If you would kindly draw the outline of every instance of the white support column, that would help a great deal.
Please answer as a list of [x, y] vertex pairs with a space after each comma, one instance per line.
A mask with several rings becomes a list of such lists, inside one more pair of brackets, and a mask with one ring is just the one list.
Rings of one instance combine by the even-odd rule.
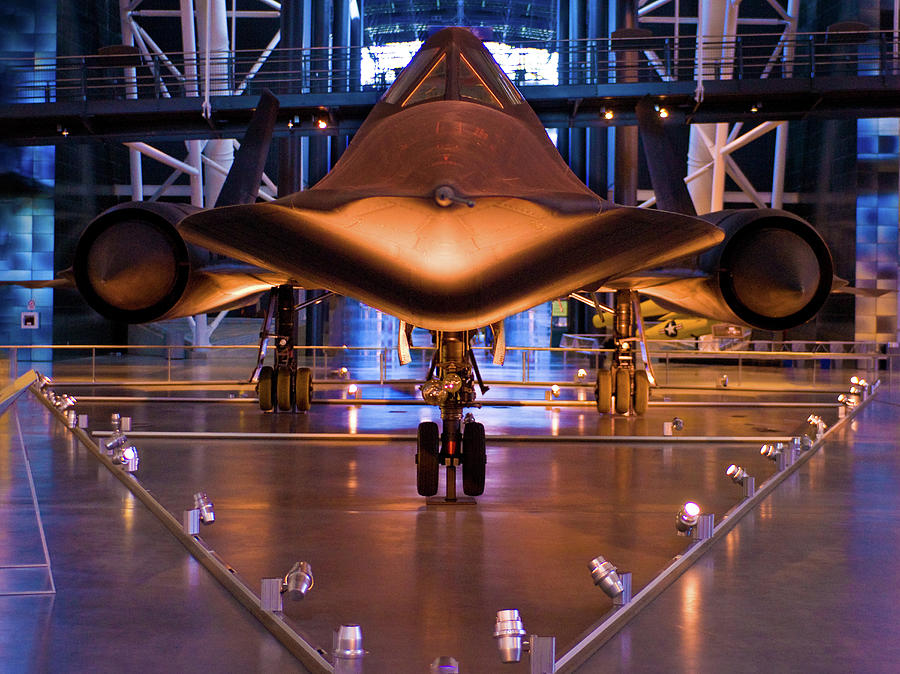
[[713, 156], [713, 168], [710, 198], [710, 210], [714, 212], [724, 209], [724, 200], [726, 169], [726, 156], [722, 151], [726, 143], [728, 132], [728, 123], [716, 123], [715, 142]]
[[[231, 91], [228, 79], [228, 68], [229, 42], [226, 9], [226, 0], [197, 0], [197, 14], [200, 39], [200, 50], [204, 55], [204, 81], [208, 83], [209, 95], [231, 95]], [[233, 162], [234, 154], [232, 139], [214, 139], [207, 143], [204, 154], [227, 171]], [[219, 172], [206, 170], [204, 177], [204, 193], [205, 203], [209, 207], [214, 206], [226, 177]]]
[[[771, 207], [778, 209], [783, 208], [785, 167], [786, 163], [788, 138], [788, 123], [783, 123], [777, 128], [774, 155]], [[788, 16], [788, 23], [785, 30], [786, 41], [784, 50], [785, 76], [790, 77], [793, 62], [799, 0], [789, 0], [787, 12]]]
[[197, 60], [197, 48], [194, 17], [194, 5], [193, 0], [180, 0], [181, 10], [182, 48], [185, 55], [184, 70], [186, 96], [199, 96]]
[[[133, 201], [142, 201], [144, 197], [141, 156], [137, 150], [129, 149], [129, 154], [131, 189], [131, 196]], [[134, 46], [134, 37], [128, 15], [130, 7], [130, 0], [119, 0], [121, 30], [123, 45]], [[137, 99], [136, 73], [135, 68], [125, 68], [126, 92], [126, 98]]]
[[[702, 138], [703, 131], [718, 140], [720, 134], [716, 125], [705, 125], [691, 125], [689, 147], [687, 161], [687, 174], [694, 174], [700, 168], [712, 161], [714, 165], [714, 172], [700, 173], [697, 178], [688, 184], [688, 189], [697, 212], [701, 214], [716, 210], [714, 203], [716, 167], [719, 169], [721, 185], [719, 203], [724, 192], [724, 163], [718, 158], [710, 153]], [[697, 55], [697, 80], [709, 79], [710, 72], [722, 55], [721, 45], [715, 40], [711, 45], [706, 43], [705, 36], [719, 36], [724, 34], [728, 3], [721, 0], [700, 0], [699, 15], [697, 26], [697, 37], [703, 44]]]

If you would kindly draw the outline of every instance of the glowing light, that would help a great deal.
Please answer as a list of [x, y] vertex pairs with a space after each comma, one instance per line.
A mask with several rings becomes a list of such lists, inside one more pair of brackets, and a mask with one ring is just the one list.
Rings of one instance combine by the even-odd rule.
[[317, 122], [317, 127], [320, 129], [324, 129], [328, 128], [328, 122], [324, 119], [319, 119]]
[[123, 451], [123, 458], [127, 461], [133, 460], [136, 456], [136, 449], [132, 446], [128, 446]]
[[611, 120], [614, 118], [614, 114], [612, 110], [605, 110], [604, 113], [604, 118], [607, 120]]
[[726, 476], [730, 478], [735, 484], [744, 484], [744, 482], [749, 476], [745, 469], [732, 463], [726, 470]]
[[701, 509], [699, 505], [694, 502], [686, 502], [676, 515], [676, 530], [682, 534], [687, 535], [697, 525]]
[[558, 398], [560, 394], [560, 387], [555, 384], [551, 386], [551, 394], [552, 394], [554, 398]]
[[577, 377], [579, 380], [583, 380], [586, 378], [587, 374], [586, 370], [584, 368], [580, 368], [577, 372]]
[[669, 114], [666, 108], [660, 108], [659, 111], [659, 117], [662, 118], [667, 118]]
[[358, 385], [356, 384], [350, 384], [348, 387], [348, 392], [349, 394], [354, 396], [358, 393], [359, 389]]

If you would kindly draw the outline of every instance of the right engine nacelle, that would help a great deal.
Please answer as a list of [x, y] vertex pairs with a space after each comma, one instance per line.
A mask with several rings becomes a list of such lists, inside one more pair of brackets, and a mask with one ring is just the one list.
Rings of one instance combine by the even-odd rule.
[[819, 311], [831, 291], [833, 280], [833, 260], [825, 242], [812, 226], [803, 219], [788, 212], [774, 209], [749, 209], [717, 212], [704, 217], [726, 231], [726, 237], [722, 243], [700, 257], [700, 268], [711, 274], [726, 305], [744, 323], [767, 330], [782, 330], [805, 323]]
[[163, 318], [182, 298], [191, 276], [192, 253], [174, 226], [186, 216], [199, 209], [186, 204], [151, 202], [131, 202], [115, 206], [105, 211], [90, 223], [77, 243], [73, 269], [76, 286], [91, 307], [106, 318], [132, 323], [141, 323]]
[[725, 230], [724, 241], [702, 254], [693, 264], [698, 276], [684, 276], [640, 289], [667, 309], [772, 331], [793, 328], [811, 319], [820, 309], [831, 291], [833, 282], [833, 261], [827, 245], [811, 225], [801, 218], [785, 211], [771, 209], [723, 210], [702, 217]]

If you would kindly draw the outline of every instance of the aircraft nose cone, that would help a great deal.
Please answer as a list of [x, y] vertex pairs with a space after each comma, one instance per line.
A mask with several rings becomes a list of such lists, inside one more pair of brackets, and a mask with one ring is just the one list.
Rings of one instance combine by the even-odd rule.
[[163, 300], [172, 289], [176, 275], [176, 259], [170, 243], [163, 234], [151, 225], [134, 221], [123, 221], [115, 224], [99, 235], [90, 248], [87, 265], [88, 279], [93, 289], [104, 301], [126, 310], [138, 310], [150, 307]]
[[760, 315], [780, 318], [791, 315], [803, 309], [814, 297], [820, 281], [820, 265], [815, 252], [801, 236], [790, 231], [779, 229], [764, 229], [754, 235], [751, 240], [742, 242], [742, 250], [735, 256], [732, 270], [732, 279], [735, 292], [745, 306], [752, 311]]

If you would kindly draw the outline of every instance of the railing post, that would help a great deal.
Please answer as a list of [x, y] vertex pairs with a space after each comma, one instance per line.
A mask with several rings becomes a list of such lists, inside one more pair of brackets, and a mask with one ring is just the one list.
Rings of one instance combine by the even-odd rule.
[[664, 41], [665, 63], [665, 70], [667, 75], [677, 82], [678, 78], [677, 73], [673, 73], [672, 48], [672, 43], [671, 38], [666, 37]]
[[816, 56], [815, 51], [815, 39], [814, 35], [809, 35], [808, 38], [809, 64], [809, 74], [810, 78], [815, 78], [816, 74], [815, 60]]
[[737, 79], [742, 81], [744, 74], [744, 68], [743, 45], [741, 37], [737, 36], [735, 42], [737, 61], [737, 66], [738, 74]]
[[161, 76], [159, 58], [155, 53], [152, 58], [154, 86], [154, 94], [156, 99], [161, 98]]
[[94, 383], [96, 382], [96, 347], [92, 347], [91, 366], [91, 382]]
[[80, 62], [80, 83], [82, 99], [83, 101], [87, 101], [87, 82], [86, 65], [84, 57], [81, 57]]

